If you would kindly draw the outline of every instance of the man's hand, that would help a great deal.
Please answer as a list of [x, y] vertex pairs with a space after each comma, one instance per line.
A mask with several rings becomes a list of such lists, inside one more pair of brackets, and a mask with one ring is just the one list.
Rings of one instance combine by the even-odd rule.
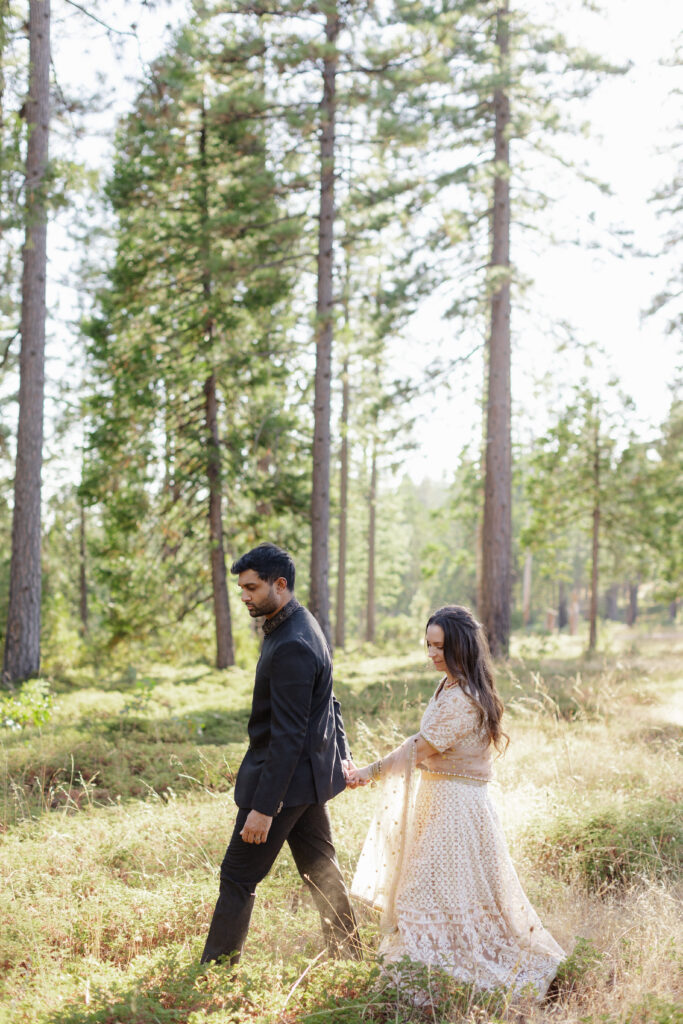
[[367, 785], [371, 780], [372, 776], [371, 768], [373, 766], [369, 765], [363, 768], [357, 768], [354, 766], [353, 770], [350, 772], [347, 781], [347, 787], [353, 789], [358, 787]]
[[265, 842], [273, 820], [272, 816], [265, 815], [253, 809], [249, 813], [240, 834], [244, 842], [259, 844]]
[[355, 781], [354, 774], [357, 770], [355, 765], [352, 759], [343, 759], [342, 765], [347, 788], [356, 788], [359, 783]]

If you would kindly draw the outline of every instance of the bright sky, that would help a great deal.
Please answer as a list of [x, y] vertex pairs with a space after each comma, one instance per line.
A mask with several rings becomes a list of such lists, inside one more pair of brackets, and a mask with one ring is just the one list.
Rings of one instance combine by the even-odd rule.
[[[671, 147], [674, 126], [683, 120], [672, 90], [683, 87], [683, 70], [662, 67], [659, 61], [670, 60], [683, 27], [683, 6], [675, 0], [603, 0], [604, 17], [580, 10], [580, 0], [527, 0], [545, 10], [570, 39], [617, 63], [633, 63], [629, 73], [606, 82], [578, 113], [593, 124], [591, 140], [576, 139], [574, 157], [615, 190], [610, 200], [577, 183], [557, 198], [550, 224], [559, 239], [582, 233], [590, 214], [606, 239], [608, 227], [632, 231], [635, 248], [657, 253], [666, 225], [657, 221], [649, 199], [654, 189], [675, 178], [676, 156]], [[642, 320], [642, 315], [673, 265], [630, 255], [620, 258], [605, 249], [589, 251], [570, 246], [550, 245], [537, 241], [535, 251], [513, 252], [513, 258], [535, 283], [526, 298], [530, 313], [513, 311], [514, 346], [513, 401], [520, 435], [545, 425], [546, 400], [533, 398], [535, 381], [548, 370], [564, 381], [579, 377], [579, 357], [566, 356], [558, 363], [548, 324], [564, 320], [572, 324], [580, 341], [598, 343], [608, 354], [597, 375], [617, 372], [625, 389], [636, 401], [638, 415], [648, 424], [658, 424], [666, 412], [670, 398], [667, 387], [681, 358], [680, 340], [663, 334], [664, 317]], [[70, 10], [55, 35], [56, 51], [79, 53], [71, 64], [82, 81], [94, 69], [107, 69], [108, 81], [116, 83], [111, 110], [101, 118], [103, 129], [112, 123], [114, 110], [126, 109], [144, 60], [151, 60], [161, 45], [164, 24], [175, 19], [183, 4], [176, 1], [152, 14], [136, 4], [117, 5], [116, 24], [124, 30], [135, 19], [141, 44], [121, 35], [123, 59], [112, 71], [111, 43], [90, 24], [88, 50], [82, 50], [83, 19]], [[469, 367], [454, 372], [450, 390], [438, 385], [419, 402], [416, 435], [419, 447], [405, 465], [415, 479], [450, 474], [457, 465], [458, 451], [481, 435], [481, 414], [477, 402], [482, 373], [480, 360], [474, 359]], [[419, 374], [423, 355], [454, 351], [453, 326], [440, 320], [434, 306], [426, 305], [415, 318], [396, 361]], [[110, 145], [105, 137], [82, 143], [91, 163], [102, 163]], [[539, 182], [541, 188], [552, 188], [553, 183]]]

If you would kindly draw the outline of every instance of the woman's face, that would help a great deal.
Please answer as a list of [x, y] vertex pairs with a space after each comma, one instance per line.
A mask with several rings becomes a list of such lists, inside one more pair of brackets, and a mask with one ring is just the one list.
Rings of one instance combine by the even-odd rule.
[[434, 667], [438, 671], [443, 672], [447, 671], [446, 663], [444, 657], [444, 632], [441, 626], [434, 624], [430, 624], [427, 628], [425, 633], [427, 648], [427, 653]]

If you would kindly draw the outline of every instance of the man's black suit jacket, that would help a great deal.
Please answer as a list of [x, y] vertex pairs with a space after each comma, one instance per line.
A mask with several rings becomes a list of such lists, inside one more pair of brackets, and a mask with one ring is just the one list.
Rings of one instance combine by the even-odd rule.
[[235, 801], [239, 807], [253, 809], [270, 816], [277, 814], [282, 807], [325, 802], [346, 788], [341, 761], [350, 756], [338, 702], [332, 693], [332, 662], [327, 642], [315, 618], [297, 602], [294, 611], [265, 638], [256, 670], [251, 714], [248, 725], [249, 747], [238, 772], [235, 788]]

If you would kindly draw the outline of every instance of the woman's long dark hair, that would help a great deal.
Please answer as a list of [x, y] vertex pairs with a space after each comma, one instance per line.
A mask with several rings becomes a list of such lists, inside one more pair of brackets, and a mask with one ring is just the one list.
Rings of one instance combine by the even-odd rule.
[[500, 727], [504, 706], [495, 686], [490, 652], [484, 629], [467, 608], [457, 605], [447, 605], [434, 612], [427, 621], [427, 628], [433, 624], [442, 628], [444, 635], [444, 658], [450, 674], [456, 679], [464, 677], [479, 712], [481, 726], [485, 728], [491, 741], [500, 753], [504, 750], [510, 740]]

